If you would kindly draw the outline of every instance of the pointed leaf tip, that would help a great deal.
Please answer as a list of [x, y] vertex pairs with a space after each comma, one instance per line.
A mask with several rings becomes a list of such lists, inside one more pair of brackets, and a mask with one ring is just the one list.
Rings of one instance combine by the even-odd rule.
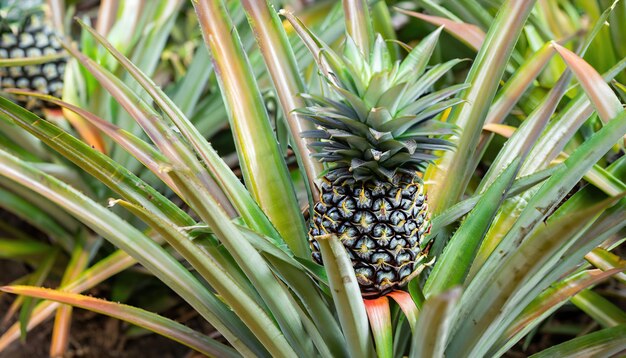
[[563, 59], [576, 76], [584, 90], [594, 105], [601, 119], [606, 123], [618, 115], [623, 109], [622, 104], [606, 82], [598, 72], [588, 63], [573, 52], [553, 41], [551, 45]]
[[482, 45], [486, 36], [485, 32], [476, 25], [454, 21], [443, 17], [428, 15], [395, 7], [394, 9], [399, 12], [422, 20], [432, 24], [438, 27], [437, 32], [441, 32], [441, 30], [445, 28], [445, 30], [460, 41], [477, 51]]

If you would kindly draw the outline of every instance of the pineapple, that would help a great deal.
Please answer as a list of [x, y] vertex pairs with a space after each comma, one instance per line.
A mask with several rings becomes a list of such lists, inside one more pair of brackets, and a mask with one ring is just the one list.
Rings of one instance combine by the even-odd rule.
[[[45, 21], [43, 6], [40, 1], [0, 0], [0, 57], [5, 59], [28, 58], [59, 54], [62, 50], [53, 30]], [[0, 67], [0, 88], [17, 88], [31, 90], [61, 98], [63, 86], [63, 78], [66, 61], [65, 57], [44, 63], [22, 66]], [[14, 96], [17, 102], [28, 109], [38, 111], [45, 107], [50, 107], [45, 102], [23, 96]]]
[[430, 243], [424, 238], [430, 228], [427, 198], [420, 174], [428, 163], [437, 158], [431, 151], [450, 149], [450, 143], [439, 136], [454, 133], [454, 127], [434, 117], [461, 101], [450, 97], [466, 86], [458, 85], [434, 91], [433, 84], [459, 61], [450, 61], [427, 70], [427, 65], [440, 32], [439, 30], [425, 38], [403, 61], [392, 62], [385, 42], [379, 35], [366, 58], [349, 37], [346, 42], [344, 56], [338, 56], [326, 45], [317, 61], [329, 92], [327, 96], [305, 95], [311, 105], [299, 111], [303, 116], [315, 124], [316, 129], [303, 133], [303, 137], [313, 139], [311, 145], [318, 151], [313, 155], [328, 166], [321, 181], [319, 199], [315, 204], [310, 223], [309, 240], [314, 261], [323, 264], [316, 236], [334, 234], [342, 241], [351, 260], [364, 298], [373, 299], [403, 286], [426, 266]]

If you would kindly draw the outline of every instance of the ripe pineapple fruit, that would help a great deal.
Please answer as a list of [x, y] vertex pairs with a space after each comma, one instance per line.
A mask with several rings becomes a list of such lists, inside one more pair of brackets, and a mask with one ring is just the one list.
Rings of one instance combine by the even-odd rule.
[[[55, 37], [54, 31], [45, 21], [45, 16], [42, 2], [37, 0], [0, 0], [0, 58], [9, 59], [38, 57], [58, 54], [63, 50]], [[63, 86], [63, 78], [66, 62], [65, 57], [44, 63], [22, 66], [0, 67], [0, 88], [17, 88], [31, 90], [61, 98]], [[23, 96], [14, 96], [15, 101], [30, 110], [37, 111], [46, 106], [45, 102]]]
[[339, 56], [316, 39], [324, 48], [316, 60], [329, 90], [329, 96], [304, 95], [312, 105], [301, 110], [301, 114], [316, 125], [316, 130], [304, 132], [303, 137], [315, 139], [311, 145], [317, 149], [316, 157], [328, 166], [320, 186], [320, 198], [315, 204], [310, 224], [309, 239], [314, 261], [323, 264], [316, 236], [334, 233], [343, 243], [351, 260], [364, 298], [376, 298], [404, 285], [425, 267], [430, 243], [424, 239], [430, 228], [428, 205], [420, 173], [436, 157], [431, 151], [450, 149], [450, 143], [438, 136], [454, 133], [454, 126], [435, 119], [438, 114], [461, 101], [449, 97], [467, 86], [461, 84], [433, 92], [433, 84], [460, 60], [453, 60], [427, 69], [427, 65], [441, 30], [437, 30], [413, 49], [403, 61], [392, 62], [385, 42], [379, 35], [366, 58], [349, 37], [346, 42], [344, 56]]

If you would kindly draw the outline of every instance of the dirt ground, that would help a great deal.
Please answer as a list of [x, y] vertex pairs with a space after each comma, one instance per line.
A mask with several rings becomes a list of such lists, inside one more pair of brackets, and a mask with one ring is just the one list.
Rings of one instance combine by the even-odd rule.
[[[130, 338], [125, 334], [130, 325], [115, 319], [80, 309], [74, 309], [70, 342], [67, 358], [80, 357], [98, 358], [149, 357], [192, 357], [193, 353], [186, 347], [156, 334], [148, 334], [133, 338]], [[0, 358], [31, 358], [48, 357], [53, 320], [51, 319], [29, 333], [25, 342], [15, 342], [6, 350], [0, 353]], [[0, 284], [5, 284], [17, 277], [28, 272], [25, 266], [5, 260], [0, 260]], [[9, 307], [15, 296], [3, 295], [0, 298], [0, 316], [3, 316]], [[168, 314], [179, 315], [184, 314], [188, 309], [184, 307], [179, 307]], [[0, 332], [4, 332], [7, 327], [0, 327]]]

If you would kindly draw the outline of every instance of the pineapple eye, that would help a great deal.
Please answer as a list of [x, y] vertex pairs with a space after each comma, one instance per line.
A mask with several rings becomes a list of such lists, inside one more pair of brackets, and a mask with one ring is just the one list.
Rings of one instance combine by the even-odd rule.
[[16, 83], [18, 88], [22, 88], [25, 89], [29, 88], [30, 83], [29, 83], [28, 79], [24, 78], [20, 78]]
[[393, 235], [393, 230], [386, 225], [384, 224], [377, 224], [372, 231], [372, 235], [375, 240], [381, 241], [380, 244], [385, 244]]
[[400, 205], [399, 205], [402, 210], [409, 211], [414, 207], [413, 203], [411, 200], [403, 198], [400, 203]]
[[370, 192], [362, 188], [355, 188], [354, 195], [355, 198], [357, 198], [357, 207], [362, 209], [365, 208], [369, 208], [371, 205], [371, 197]]
[[56, 77], [57, 75], [57, 71], [56, 67], [54, 63], [49, 63], [45, 65], [44, 64], [43, 69], [44, 75], [49, 78], [52, 77]]
[[413, 271], [412, 265], [404, 265], [398, 272], [398, 276], [404, 279], [405, 278], [409, 276]]
[[328, 217], [329, 216], [324, 215], [322, 221], [322, 226], [325, 230], [329, 230], [332, 232], [334, 232], [336, 230], [337, 226], [337, 222]]
[[339, 220], [341, 220], [340, 219], [342, 215], [340, 215], [340, 210], [339, 210], [335, 208], [331, 208], [326, 214], [326, 216], [330, 219], [335, 222]]
[[391, 285], [395, 280], [395, 274], [391, 271], [379, 271], [376, 276], [376, 283], [379, 285], [384, 288], [385, 287]]
[[21, 67], [10, 67], [9, 71], [11, 76], [14, 77], [16, 77], [23, 76], [23, 72]]
[[46, 80], [42, 77], [37, 77], [32, 81], [32, 85], [37, 91], [41, 92], [45, 92], [46, 90], [46, 84], [47, 84]]
[[411, 197], [417, 192], [417, 188], [416, 185], [410, 184], [411, 185], [407, 185], [402, 191], [402, 195], [405, 196]]
[[417, 226], [415, 220], [409, 220], [405, 223], [404, 228], [405, 232], [410, 233], [411, 233], [412, 236], [415, 230], [416, 232]]
[[41, 56], [42, 51], [38, 48], [31, 48], [27, 50], [27, 56], [30, 57], [34, 57]]
[[5, 87], [15, 87], [15, 83], [13, 79], [7, 77], [2, 79], [2, 85]]
[[415, 249], [418, 245], [418, 240], [419, 234], [414, 234], [416, 235], [410, 235], [407, 239], [408, 245], [411, 249], [415, 250]]
[[20, 46], [25, 47], [32, 46], [34, 43], [35, 42], [33, 37], [31, 34], [27, 33], [22, 33], [20, 36]]
[[24, 68], [28, 76], [35, 76], [41, 74], [40, 66], [25, 66]]
[[371, 262], [376, 265], [382, 266], [385, 265], [391, 265], [392, 263], [393, 258], [392, 257], [389, 253], [385, 252], [378, 252], [373, 255], [372, 254]]
[[358, 265], [355, 269], [355, 273], [358, 281], [360, 285], [368, 286], [372, 284], [372, 282], [369, 278], [374, 276], [374, 270], [371, 268], [366, 266]]
[[12, 34], [6, 33], [8, 34], [3, 34], [2, 37], [1, 42], [2, 40], [3, 47], [10, 47], [16, 44], [17, 42], [17, 40], [13, 34]]
[[397, 252], [401, 251], [407, 244], [406, 240], [401, 236], [397, 235], [390, 241], [389, 245], [389, 249], [394, 251]]
[[352, 221], [355, 225], [361, 232], [366, 231], [367, 231], [372, 224], [375, 223], [375, 216], [371, 213], [367, 211], [361, 211], [356, 213], [353, 217]]
[[364, 237], [358, 240], [357, 240], [353, 247], [353, 250], [347, 250], [355, 256], [355, 259], [358, 258], [358, 260], [367, 262], [371, 261], [371, 257], [374, 252], [373, 250], [376, 246], [374, 241], [367, 237]]
[[345, 218], [349, 218], [352, 214], [353, 213], [356, 206], [356, 204], [354, 200], [350, 198], [345, 198], [345, 199], [341, 201], [341, 213], [344, 219]]
[[410, 262], [410, 261], [412, 258], [410, 254], [405, 250], [404, 251], [396, 256], [396, 263], [397, 267], [399, 267], [405, 265]]
[[403, 226], [407, 219], [406, 214], [400, 211], [394, 211], [390, 217], [390, 222], [393, 226], [396, 231], [404, 234], [404, 230]]
[[19, 48], [14, 48], [16, 49], [12, 49], [10, 53], [12, 58], [21, 58], [25, 57], [25, 51]]
[[354, 245], [355, 240], [357, 240], [358, 236], [358, 231], [353, 227], [349, 224], [347, 224], [342, 227], [341, 227], [339, 231], [340, 235], [339, 239], [343, 242], [344, 246], [351, 247], [355, 246]]

